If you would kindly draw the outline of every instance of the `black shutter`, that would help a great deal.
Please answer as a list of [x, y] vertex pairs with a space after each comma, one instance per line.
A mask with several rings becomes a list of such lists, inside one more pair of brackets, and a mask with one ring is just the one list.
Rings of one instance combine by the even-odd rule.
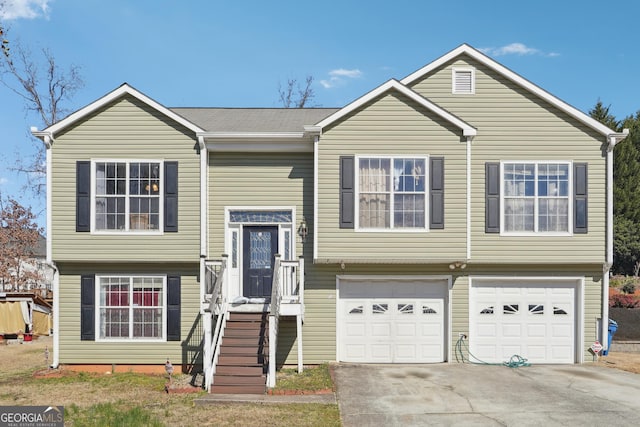
[[444, 229], [444, 157], [430, 157], [430, 223], [429, 225], [430, 229]]
[[588, 232], [588, 168], [587, 163], [574, 163], [574, 233], [583, 234]]
[[89, 161], [76, 161], [76, 232], [90, 232], [90, 215], [91, 211], [90, 206], [91, 176], [91, 165]]
[[485, 233], [500, 233], [500, 163], [496, 162], [486, 162], [485, 167]]
[[164, 232], [178, 232], [178, 162], [172, 161], [164, 163]]
[[346, 229], [354, 229], [354, 199], [355, 195], [354, 180], [355, 173], [354, 164], [354, 156], [340, 156], [340, 163], [340, 216], [339, 227]]
[[81, 340], [95, 341], [95, 275], [81, 275], [81, 316], [80, 320], [81, 328]]
[[181, 311], [181, 277], [178, 275], [167, 275], [167, 341], [180, 341], [181, 331], [180, 321]]

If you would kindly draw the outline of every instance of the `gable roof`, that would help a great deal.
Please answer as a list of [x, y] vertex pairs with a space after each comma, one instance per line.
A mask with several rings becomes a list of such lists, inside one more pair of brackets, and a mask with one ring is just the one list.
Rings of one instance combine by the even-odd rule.
[[320, 129], [320, 130], [352, 112], [379, 96], [387, 92], [394, 90], [404, 95], [448, 121], [462, 130], [464, 136], [475, 136], [477, 132], [475, 128], [422, 96], [395, 79], [391, 79], [383, 84], [334, 113], [316, 124], [315, 127]]
[[170, 118], [178, 123], [195, 132], [201, 132], [203, 129], [150, 98], [126, 83], [122, 85], [100, 98], [86, 106], [76, 111], [65, 118], [47, 128], [42, 131], [36, 133], [40, 134], [45, 133], [55, 136], [55, 134], [115, 100], [127, 95], [132, 96], [146, 104], [160, 113]]
[[458, 47], [402, 79], [401, 83], [405, 85], [410, 85], [430, 72], [462, 55], [467, 55], [537, 96], [543, 99], [555, 107], [602, 134], [607, 136], [616, 135], [621, 135], [567, 103], [558, 98], [516, 73], [499, 63], [467, 44], [463, 44]]
[[338, 108], [204, 108], [171, 108], [172, 111], [200, 127], [206, 132], [243, 133], [280, 133], [303, 132], [306, 124], [315, 123], [336, 112]]

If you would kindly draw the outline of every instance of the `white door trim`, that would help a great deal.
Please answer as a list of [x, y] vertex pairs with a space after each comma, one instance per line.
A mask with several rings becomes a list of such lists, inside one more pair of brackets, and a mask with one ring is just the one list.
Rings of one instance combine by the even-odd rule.
[[584, 302], [585, 278], [578, 276], [507, 276], [485, 275], [474, 275], [469, 277], [468, 308], [469, 306], [469, 331], [471, 331], [471, 323], [473, 320], [472, 311], [472, 300], [473, 294], [472, 290], [473, 286], [478, 285], [495, 283], [514, 284], [522, 283], [524, 287], [528, 283], [537, 283], [545, 281], [560, 283], [574, 283], [575, 287], [575, 327], [574, 332], [575, 346], [574, 363], [584, 363]]

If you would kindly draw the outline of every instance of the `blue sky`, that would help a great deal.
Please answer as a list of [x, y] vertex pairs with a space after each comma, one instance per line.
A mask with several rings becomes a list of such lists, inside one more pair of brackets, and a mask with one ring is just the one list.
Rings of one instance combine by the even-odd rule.
[[[0, 18], [10, 31], [9, 35], [34, 51], [48, 47], [62, 67], [79, 65], [85, 84], [68, 107], [74, 111], [126, 82], [166, 106], [278, 107], [278, 85], [289, 79], [314, 75], [315, 106], [341, 107], [391, 78], [402, 78], [463, 43], [476, 47], [524, 77], [586, 113], [600, 98], [619, 119], [640, 110], [640, 97], [637, 19], [640, 14], [640, 3], [635, 0], [593, 1], [460, 1], [456, 2], [388, 0], [263, 1], [173, 0], [0, 0], [5, 6]], [[9, 170], [19, 152], [28, 155], [30, 126], [43, 127], [36, 117], [26, 114], [21, 99], [0, 85], [0, 190], [4, 196], [14, 196], [39, 212], [43, 205], [20, 189], [25, 180]]]

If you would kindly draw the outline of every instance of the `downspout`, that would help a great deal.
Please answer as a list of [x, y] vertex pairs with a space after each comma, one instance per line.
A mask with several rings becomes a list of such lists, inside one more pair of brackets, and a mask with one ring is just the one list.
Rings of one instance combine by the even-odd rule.
[[52, 167], [53, 155], [52, 148], [54, 141], [52, 133], [45, 131], [38, 131], [36, 127], [31, 127], [31, 132], [35, 137], [39, 138], [44, 142], [46, 149], [46, 210], [47, 214], [46, 219], [46, 263], [53, 271], [52, 285], [53, 301], [53, 350], [51, 368], [57, 368], [59, 364], [59, 327], [60, 311], [59, 296], [60, 292], [59, 281], [59, 271], [53, 259], [52, 244], [53, 231], [52, 222]]
[[602, 312], [601, 333], [602, 345], [604, 350], [608, 350], [608, 334], [609, 312], [609, 275], [613, 262], [613, 209], [614, 205], [613, 198], [614, 171], [613, 158], [613, 152], [615, 145], [627, 137], [629, 133], [629, 129], [624, 129], [622, 133], [615, 133], [608, 135], [608, 140], [606, 156], [606, 170], [607, 178], [606, 183], [607, 199], [606, 222], [606, 260], [603, 266], [602, 295]]
[[198, 135], [198, 144], [200, 159], [200, 264], [199, 268], [200, 286], [200, 314], [204, 313], [204, 307], [206, 278], [206, 272], [205, 261], [208, 255], [208, 188], [207, 182], [208, 174], [208, 152], [203, 136]]
[[467, 223], [467, 227], [466, 234], [467, 244], [466, 259], [469, 260], [471, 259], [471, 146], [474, 136], [467, 136], [466, 141], [466, 155], [467, 159], [466, 163], [466, 181], [467, 193], [466, 197]]
[[320, 136], [315, 134], [313, 148], [314, 152], [313, 163], [313, 229], [313, 260], [317, 259], [318, 255], [318, 179], [319, 173], [318, 175], [319, 152], [318, 152]]

